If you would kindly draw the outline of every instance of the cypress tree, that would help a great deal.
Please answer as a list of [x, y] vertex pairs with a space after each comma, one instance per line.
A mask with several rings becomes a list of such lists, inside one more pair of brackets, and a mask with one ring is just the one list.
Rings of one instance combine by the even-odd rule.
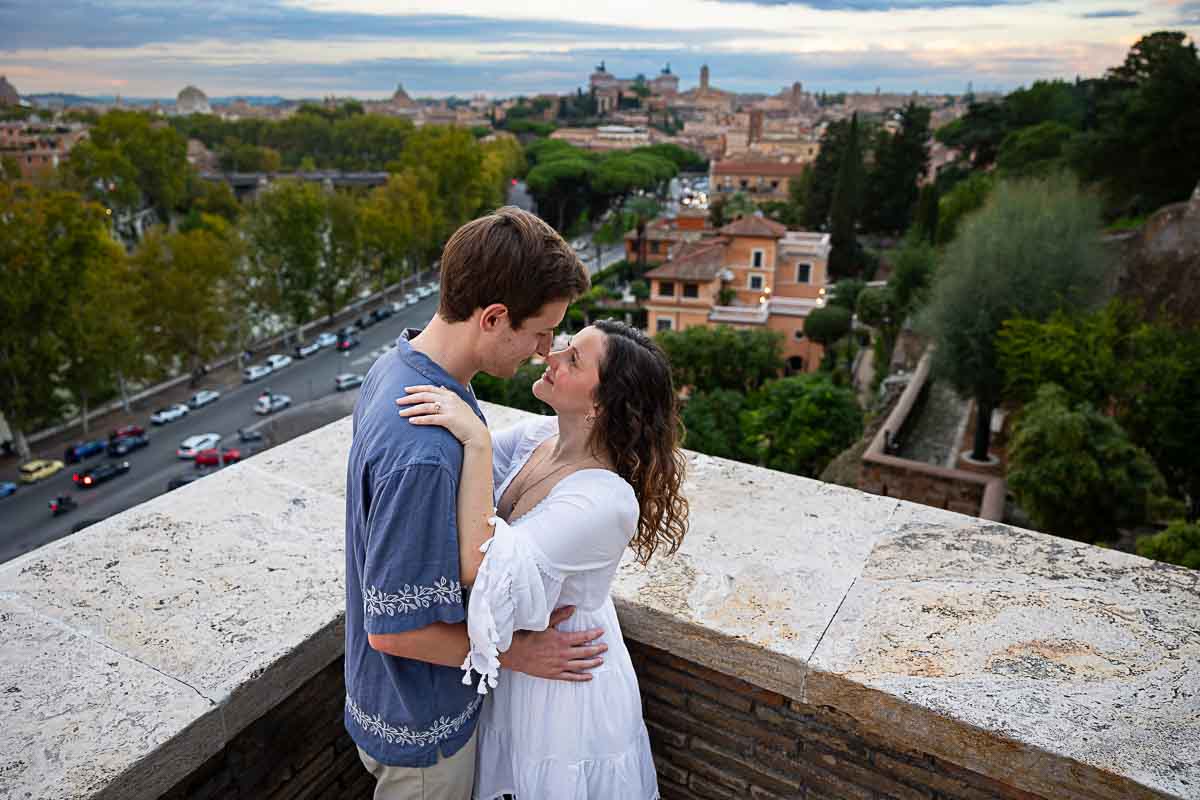
[[914, 222], [914, 228], [919, 239], [935, 243], [938, 224], [939, 198], [936, 184], [930, 183], [922, 186], [920, 190]]
[[862, 184], [863, 170], [857, 114], [853, 114], [851, 121], [848, 139], [838, 174], [831, 213], [831, 250], [828, 263], [829, 273], [834, 278], [850, 277], [858, 273], [858, 245], [855, 232]]

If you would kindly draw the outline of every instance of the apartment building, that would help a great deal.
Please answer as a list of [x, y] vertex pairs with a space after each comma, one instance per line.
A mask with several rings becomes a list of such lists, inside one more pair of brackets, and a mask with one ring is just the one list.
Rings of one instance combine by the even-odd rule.
[[649, 332], [686, 329], [698, 325], [713, 326], [723, 324], [741, 328], [764, 328], [778, 331], [784, 335], [783, 354], [790, 372], [814, 371], [820, 364], [824, 349], [804, 335], [804, 321], [810, 312], [824, 304], [830, 243], [828, 234], [786, 230], [785, 226], [758, 215], [739, 218], [708, 237], [678, 244], [665, 262], [646, 273], [651, 293], [646, 305]]

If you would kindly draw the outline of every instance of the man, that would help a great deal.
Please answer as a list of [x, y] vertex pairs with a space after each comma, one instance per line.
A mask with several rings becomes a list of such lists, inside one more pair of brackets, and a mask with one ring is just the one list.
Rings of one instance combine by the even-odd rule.
[[[433, 383], [454, 390], [483, 418], [469, 384], [477, 371], [508, 378], [535, 352], [545, 355], [570, 301], [588, 289], [588, 274], [568, 244], [542, 219], [514, 207], [506, 207], [461, 227], [444, 247], [441, 270], [441, 297], [438, 312], [423, 331], [411, 338], [408, 333], [370, 368], [356, 405], [347, 479], [345, 724], [367, 768], [377, 779], [375, 800], [469, 800], [474, 777], [475, 725], [482, 697], [462, 681], [461, 665], [469, 651], [456, 525], [456, 498], [463, 448], [443, 427], [411, 425], [398, 415], [393, 399], [405, 395], [404, 386]], [[605, 647], [591, 644], [603, 634], [598, 630], [566, 634], [554, 629], [572, 610], [559, 608], [546, 631], [518, 636], [501, 660], [505, 667], [548, 679], [588, 680]]]

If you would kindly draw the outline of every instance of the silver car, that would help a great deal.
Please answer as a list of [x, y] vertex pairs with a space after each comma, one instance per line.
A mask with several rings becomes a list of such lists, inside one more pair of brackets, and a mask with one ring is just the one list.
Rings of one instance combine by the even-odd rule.
[[284, 368], [292, 363], [292, 358], [289, 356], [281, 354], [272, 354], [267, 357], [265, 363], [273, 370], [278, 370]]
[[221, 396], [220, 392], [213, 390], [201, 390], [193, 395], [188, 401], [188, 406], [193, 409], [197, 409], [217, 401]]
[[153, 413], [150, 418], [152, 424], [159, 425], [165, 424], [176, 420], [186, 416], [189, 410], [188, 406], [184, 404], [174, 404], [158, 410]]
[[364, 378], [362, 375], [355, 373], [344, 373], [338, 375], [335, 379], [335, 389], [340, 392], [355, 388], [362, 385]]
[[216, 447], [221, 441], [221, 435], [216, 433], [206, 433], [189, 437], [181, 442], [177, 451], [177, 457], [184, 459], [194, 459], [197, 452]]
[[289, 395], [283, 394], [270, 394], [260, 396], [257, 401], [254, 410], [256, 414], [263, 415], [267, 415], [291, 406], [291, 399]]
[[248, 367], [243, 370], [243, 382], [247, 383], [255, 381], [269, 375], [273, 371], [271, 367], [265, 364], [258, 364]]

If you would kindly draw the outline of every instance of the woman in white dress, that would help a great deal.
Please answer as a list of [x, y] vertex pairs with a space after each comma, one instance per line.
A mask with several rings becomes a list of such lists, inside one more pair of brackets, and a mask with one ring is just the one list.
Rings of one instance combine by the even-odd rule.
[[[580, 331], [566, 349], [549, 354], [545, 374], [533, 385], [533, 393], [557, 413], [490, 435], [485, 425], [455, 393], [432, 386], [408, 387], [409, 395], [396, 401], [413, 424], [443, 425], [464, 444], [464, 459], [457, 502], [462, 584], [471, 586], [467, 611], [471, 648], [464, 666], [466, 683], [478, 678], [478, 692], [489, 695], [480, 716], [474, 798], [492, 800], [511, 794], [517, 800], [652, 800], [659, 796], [637, 681], [609, 592], [617, 567], [628, 546], [643, 564], [656, 550], [675, 551], [686, 531], [687, 503], [680, 492], [684, 462], [678, 447], [680, 427], [668, 359], [642, 331], [608, 320]], [[602, 627], [607, 650], [602, 664], [570, 681], [540, 679], [504, 669], [503, 654], [517, 630], [545, 630], [556, 607], [576, 608], [559, 630], [576, 631]]]

